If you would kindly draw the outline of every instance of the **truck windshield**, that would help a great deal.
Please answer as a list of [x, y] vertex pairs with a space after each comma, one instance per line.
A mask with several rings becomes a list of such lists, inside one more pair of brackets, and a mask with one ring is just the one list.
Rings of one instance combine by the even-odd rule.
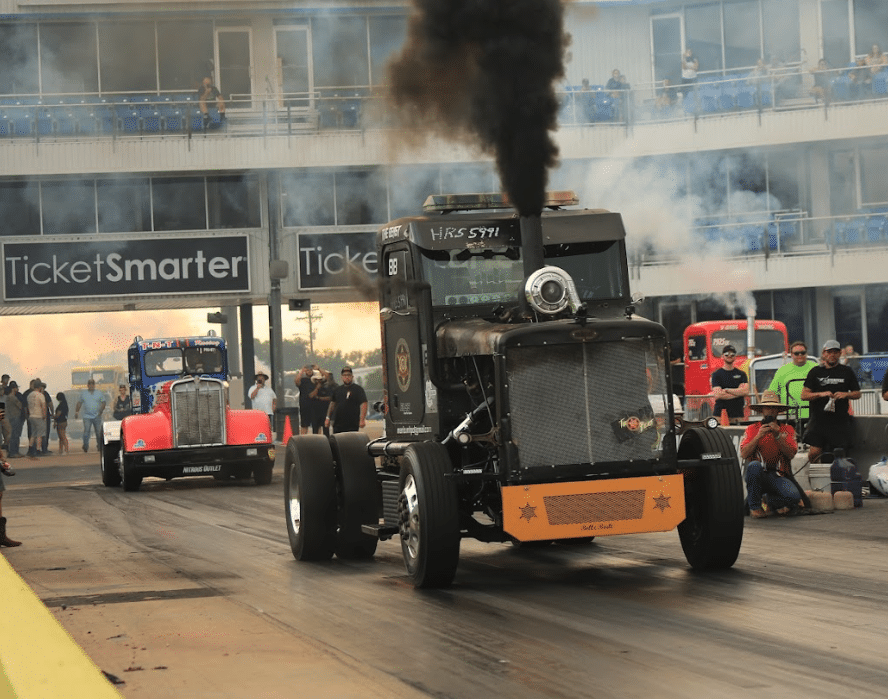
[[[728, 345], [734, 346], [739, 356], [747, 355], [747, 330], [720, 330], [713, 333], [711, 342], [714, 357], [722, 356], [722, 348]], [[755, 356], [761, 356], [785, 352], [783, 333], [778, 330], [756, 330], [754, 339], [755, 345]]]
[[[514, 301], [521, 292], [524, 283], [523, 270], [519, 248], [503, 248], [477, 250], [422, 250], [424, 277], [431, 284], [433, 306], [443, 306], [498, 303]], [[588, 301], [623, 298], [624, 294], [623, 266], [619, 241], [567, 243], [544, 246], [545, 264], [560, 267], [572, 276], [581, 300]]]

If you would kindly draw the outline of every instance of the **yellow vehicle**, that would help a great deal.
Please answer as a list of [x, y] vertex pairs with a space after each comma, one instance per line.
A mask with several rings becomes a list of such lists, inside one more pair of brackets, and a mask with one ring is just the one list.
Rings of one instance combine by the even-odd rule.
[[120, 366], [104, 365], [100, 366], [89, 366], [72, 368], [72, 388], [79, 390], [86, 389], [88, 380], [93, 379], [96, 385], [96, 389], [108, 393], [112, 396], [116, 395], [117, 387], [121, 384], [128, 385], [125, 367]]

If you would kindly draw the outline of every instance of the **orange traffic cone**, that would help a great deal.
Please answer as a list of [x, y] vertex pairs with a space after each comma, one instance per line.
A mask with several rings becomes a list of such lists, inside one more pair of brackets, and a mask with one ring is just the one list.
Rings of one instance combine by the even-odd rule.
[[287, 444], [292, 436], [291, 420], [291, 416], [287, 415], [286, 414], [285, 419], [284, 431], [282, 440], [283, 444]]
[[721, 416], [720, 420], [721, 426], [729, 426], [730, 422], [726, 409], [722, 409]]

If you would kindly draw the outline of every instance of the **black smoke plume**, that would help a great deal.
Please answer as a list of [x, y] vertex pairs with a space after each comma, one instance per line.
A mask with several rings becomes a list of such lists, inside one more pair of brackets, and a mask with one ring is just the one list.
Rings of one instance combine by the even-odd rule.
[[556, 128], [558, 104], [553, 83], [563, 76], [563, 57], [567, 42], [563, 27], [563, 8], [561, 0], [415, 0], [404, 51], [388, 66], [393, 103], [408, 125], [434, 128], [450, 136], [469, 137], [494, 156], [505, 191], [521, 215], [539, 215], [543, 206], [548, 168], [557, 163], [558, 150], [550, 134]]

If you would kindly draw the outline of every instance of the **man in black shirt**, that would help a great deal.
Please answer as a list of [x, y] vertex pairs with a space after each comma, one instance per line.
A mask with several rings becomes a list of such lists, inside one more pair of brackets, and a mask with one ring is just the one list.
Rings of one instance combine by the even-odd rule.
[[734, 366], [737, 350], [731, 345], [725, 345], [722, 351], [723, 367], [712, 373], [711, 380], [712, 392], [716, 397], [714, 408], [714, 415], [719, 418], [725, 409], [729, 418], [743, 418], [745, 398], [749, 392], [749, 387], [747, 373]]
[[809, 447], [809, 461], [815, 463], [824, 451], [832, 451], [836, 448], [843, 448], [847, 453], [852, 445], [852, 428], [849, 410], [850, 400], [855, 400], [861, 397], [859, 382], [854, 372], [850, 367], [839, 362], [841, 348], [837, 340], [829, 340], [823, 345], [824, 364], [811, 369], [804, 383], [800, 399], [810, 401], [810, 419], [803, 440]]
[[333, 433], [356, 431], [366, 426], [367, 398], [363, 388], [353, 382], [353, 373], [351, 368], [346, 366], [341, 371], [342, 384], [334, 390], [325, 425], [332, 425]]

